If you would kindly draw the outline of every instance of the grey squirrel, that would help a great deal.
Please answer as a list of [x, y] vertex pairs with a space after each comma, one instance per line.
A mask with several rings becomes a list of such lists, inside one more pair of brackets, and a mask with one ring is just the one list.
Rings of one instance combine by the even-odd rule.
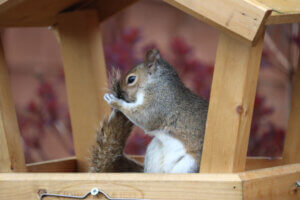
[[[131, 122], [144, 130], [146, 134], [154, 136], [146, 151], [144, 166], [144, 172], [155, 173], [189, 173], [198, 172], [200, 163], [208, 108], [208, 102], [204, 99], [196, 95], [186, 88], [178, 76], [176, 72], [167, 62], [163, 60], [158, 50], [154, 49], [147, 52], [144, 62], [134, 67], [126, 74], [125, 78], [119, 80], [110, 93], [105, 94], [104, 98], [114, 110], [107, 121], [113, 122], [120, 113], [124, 114]], [[141, 168], [137, 167], [138, 171]]]

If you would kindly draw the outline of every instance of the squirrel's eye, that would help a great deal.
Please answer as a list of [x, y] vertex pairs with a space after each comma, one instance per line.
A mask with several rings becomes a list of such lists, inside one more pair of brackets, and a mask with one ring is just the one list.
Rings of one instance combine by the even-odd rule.
[[127, 80], [127, 84], [131, 84], [135, 81], [136, 77], [137, 76], [129, 76]]

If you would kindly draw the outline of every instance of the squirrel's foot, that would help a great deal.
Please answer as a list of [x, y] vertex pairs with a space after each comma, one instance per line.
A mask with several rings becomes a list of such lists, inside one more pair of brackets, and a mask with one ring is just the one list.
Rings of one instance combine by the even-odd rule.
[[110, 93], [106, 93], [104, 96], [104, 100], [113, 108], [118, 109], [120, 108], [122, 104], [122, 100], [120, 99], [119, 99], [112, 94]]

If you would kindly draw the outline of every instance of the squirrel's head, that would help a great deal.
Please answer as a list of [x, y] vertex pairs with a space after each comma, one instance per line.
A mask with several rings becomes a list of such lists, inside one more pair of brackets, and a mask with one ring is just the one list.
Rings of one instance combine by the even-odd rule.
[[145, 62], [143, 62], [133, 67], [124, 77], [120, 82], [120, 88], [122, 95], [121, 95], [124, 100], [128, 102], [132, 102], [135, 101], [136, 95], [138, 91], [143, 89], [153, 78], [158, 71], [159, 64], [158, 64], [161, 59], [161, 57], [159, 51], [155, 49], [147, 51], [144, 61]]
[[123, 99], [128, 102], [134, 102], [136, 99], [136, 95], [138, 91], [144, 90], [144, 88], [152, 84], [161, 84], [163, 79], [166, 77], [177, 77], [177, 74], [173, 68], [161, 58], [160, 52], [156, 49], [152, 49], [147, 52], [145, 58], [143, 62], [133, 67], [122, 79], [117, 79], [119, 80], [112, 85], [111, 92], [119, 98]]

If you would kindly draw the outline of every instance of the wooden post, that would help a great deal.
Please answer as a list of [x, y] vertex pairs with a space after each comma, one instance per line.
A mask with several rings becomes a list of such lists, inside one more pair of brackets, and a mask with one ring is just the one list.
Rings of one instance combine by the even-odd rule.
[[21, 140], [17, 120], [15, 108], [11, 92], [9, 73], [7, 69], [5, 60], [4, 53], [2, 46], [1, 39], [0, 40], [0, 172], [22, 172], [26, 171], [25, 162]]
[[95, 131], [104, 115], [109, 112], [109, 106], [104, 102], [103, 97], [107, 84], [104, 54], [102, 46], [101, 33], [99, 27], [98, 16], [96, 11], [87, 10], [89, 11], [77, 11], [60, 15], [58, 18], [58, 29], [62, 51], [68, 99], [70, 111], [75, 151], [78, 162], [78, 167], [79, 171], [86, 171], [88, 166], [88, 157], [91, 146], [94, 144], [95, 138]]
[[235, 39], [228, 35], [221, 33], [218, 46], [215, 65], [207, 122], [200, 172], [208, 173], [233, 172], [240, 172], [245, 170], [245, 166], [249, 135], [254, 103], [258, 76], [262, 51], [263, 36], [260, 37], [257, 43], [253, 46], [249, 43]]
[[300, 163], [300, 57], [299, 55], [298, 68], [295, 77], [294, 81], [292, 97], [290, 112], [290, 114], [287, 131], [286, 135], [284, 148], [283, 155], [283, 159], [284, 163], [288, 164], [293, 163]]

